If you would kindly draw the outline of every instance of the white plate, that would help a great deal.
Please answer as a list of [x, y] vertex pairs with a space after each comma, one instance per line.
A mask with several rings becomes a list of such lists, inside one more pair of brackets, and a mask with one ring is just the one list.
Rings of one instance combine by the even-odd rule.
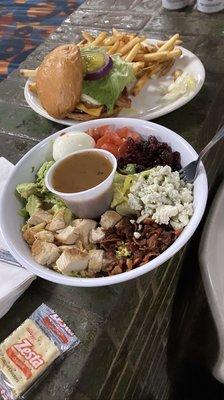
[[[23, 239], [20, 231], [23, 218], [18, 215], [18, 211], [21, 207], [21, 203], [15, 195], [15, 186], [20, 183], [33, 181], [35, 173], [32, 168], [35, 167], [35, 172], [43, 163], [43, 162], [52, 158], [52, 141], [63, 132], [74, 131], [74, 127], [69, 127], [50, 136], [38, 144], [33, 148], [17, 163], [4, 187], [0, 204], [0, 222], [3, 236], [12, 254], [22, 265], [35, 274], [50, 281], [62, 284], [74, 286], [93, 287], [110, 285], [126, 281], [137, 277], [144, 274], [161, 265], [169, 259], [182, 248], [193, 234], [201, 219], [205, 208], [207, 197], [207, 179], [205, 170], [202, 164], [200, 171], [194, 185], [194, 213], [189, 223], [177, 239], [167, 250], [151, 261], [130, 271], [117, 275], [107, 277], [93, 278], [78, 278], [63, 275], [46, 267], [42, 266], [35, 262], [31, 255], [30, 249]], [[172, 131], [160, 125], [150, 122], [135, 119], [121, 118], [112, 118], [107, 120], [107, 123], [119, 128], [127, 126], [141, 133], [142, 137], [146, 138], [151, 135], [155, 136], [160, 140], [168, 143], [174, 151], [179, 151], [181, 155], [182, 165], [184, 166], [197, 158], [197, 154], [190, 144], [180, 136]], [[105, 120], [101, 119], [82, 123], [76, 126], [76, 129], [80, 131], [99, 126], [105, 124]]]
[[[124, 109], [119, 113], [118, 117], [124, 117], [137, 118], [147, 120], [151, 120], [169, 113], [179, 108], [190, 101], [200, 91], [205, 79], [205, 70], [203, 65], [196, 55], [181, 46], [182, 56], [176, 60], [175, 64], [169, 72], [168, 76], [164, 76], [160, 78], [150, 79], [138, 96], [132, 98], [132, 105], [131, 109]], [[194, 90], [174, 101], [168, 101], [163, 99], [164, 94], [162, 90], [163, 87], [167, 87], [173, 81], [171, 74], [175, 69], [180, 69], [196, 78], [196, 85]], [[73, 120], [67, 119], [56, 119], [50, 116], [42, 106], [37, 96], [30, 91], [28, 87], [31, 80], [27, 80], [24, 90], [25, 99], [30, 106], [35, 112], [48, 119], [61, 124], [70, 126], [79, 123]], [[149, 44], [154, 42], [157, 40], [150, 39]]]

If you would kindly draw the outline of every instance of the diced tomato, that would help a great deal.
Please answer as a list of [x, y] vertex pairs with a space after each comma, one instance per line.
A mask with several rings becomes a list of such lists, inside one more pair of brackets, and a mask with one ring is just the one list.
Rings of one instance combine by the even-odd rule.
[[103, 136], [108, 133], [112, 133], [113, 131], [111, 126], [109, 125], [103, 125], [96, 128], [91, 128], [86, 131], [86, 133], [90, 135], [96, 142]]
[[100, 137], [100, 135], [97, 129], [98, 128], [91, 128], [87, 130], [86, 133], [92, 137], [95, 141], [96, 143], [97, 141]]
[[100, 148], [102, 145], [108, 142], [108, 139], [106, 135], [103, 135], [102, 137], [98, 139], [96, 143], [96, 147]]
[[96, 145], [98, 146], [96, 147], [100, 147], [105, 143], [110, 143], [116, 145], [118, 148], [122, 143], [122, 139], [115, 133], [117, 132], [111, 132], [113, 133], [108, 133], [104, 135], [99, 139], [98, 138]]
[[126, 139], [127, 137], [131, 137], [132, 139], [136, 141], [141, 139], [139, 134], [136, 132], [131, 130], [127, 127], [124, 127], [119, 129], [118, 128], [117, 133], [121, 138]]
[[119, 146], [122, 144], [122, 141], [119, 135], [115, 132], [114, 131], [111, 135], [107, 135], [108, 139], [108, 142], [116, 145]]
[[118, 147], [115, 145], [111, 143], [106, 143], [102, 145], [101, 148], [102, 149], [106, 150], [110, 152], [116, 157], [118, 156]]

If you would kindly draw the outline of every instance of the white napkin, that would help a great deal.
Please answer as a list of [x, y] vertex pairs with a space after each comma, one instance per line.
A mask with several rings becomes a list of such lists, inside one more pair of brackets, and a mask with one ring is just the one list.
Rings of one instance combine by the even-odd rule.
[[[0, 261], [0, 318], [5, 315], [14, 303], [29, 286], [35, 278], [35, 276], [24, 268], [12, 265]], [[13, 168], [13, 165], [9, 161], [2, 157], [0, 157], [0, 194], [1, 196], [1, 191], [9, 174]], [[1, 229], [0, 232], [0, 249], [4, 249], [8, 250], [6, 245], [1, 234]]]

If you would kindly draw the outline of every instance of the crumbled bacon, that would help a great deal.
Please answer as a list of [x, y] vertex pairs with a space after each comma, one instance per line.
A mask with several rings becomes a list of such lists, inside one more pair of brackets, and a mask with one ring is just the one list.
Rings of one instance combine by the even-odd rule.
[[[134, 233], [139, 226], [136, 221], [131, 223], [129, 217], [123, 217], [115, 226], [107, 231], [104, 239], [99, 244], [99, 248], [106, 250], [106, 259], [108, 260], [108, 264], [104, 268], [103, 276], [118, 274], [133, 269], [150, 261], [156, 257], [169, 247], [175, 240], [178, 235], [172, 227], [164, 225], [159, 225], [149, 218], [145, 219], [142, 223], [141, 235], [139, 239], [134, 238]], [[126, 248], [130, 254], [127, 256], [116, 257], [120, 247]]]

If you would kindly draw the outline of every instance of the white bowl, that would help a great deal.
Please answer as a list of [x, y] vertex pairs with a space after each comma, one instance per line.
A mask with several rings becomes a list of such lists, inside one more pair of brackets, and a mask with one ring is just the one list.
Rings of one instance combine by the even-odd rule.
[[42, 266], [35, 262], [31, 255], [30, 249], [23, 239], [20, 232], [20, 227], [23, 222], [23, 218], [18, 215], [18, 211], [21, 207], [21, 203], [15, 194], [15, 186], [20, 183], [33, 181], [35, 173], [44, 161], [52, 159], [52, 141], [56, 138], [63, 132], [85, 131], [86, 129], [107, 124], [117, 127], [121, 127], [128, 126], [140, 133], [145, 138], [152, 135], [163, 141], [167, 142], [175, 152], [175, 150], [180, 152], [183, 167], [197, 157], [197, 153], [187, 141], [177, 134], [170, 130], [164, 127], [154, 123], [135, 119], [125, 118], [110, 118], [106, 120], [97, 120], [85, 122], [79, 124], [62, 130], [47, 138], [30, 150], [16, 165], [5, 186], [0, 203], [0, 221], [3, 236], [13, 256], [24, 266], [30, 271], [39, 276], [47, 280], [58, 283], [72, 286], [91, 287], [103, 286], [120, 283], [137, 277], [144, 274], [161, 265], [169, 259], [183, 247], [194, 233], [202, 217], [206, 205], [208, 189], [206, 173], [203, 165], [201, 164], [200, 172], [194, 184], [194, 213], [189, 223], [174, 243], [165, 251], [160, 255], [151, 261], [133, 270], [116, 275], [107, 277], [93, 278], [79, 278], [62, 275], [46, 267]]

